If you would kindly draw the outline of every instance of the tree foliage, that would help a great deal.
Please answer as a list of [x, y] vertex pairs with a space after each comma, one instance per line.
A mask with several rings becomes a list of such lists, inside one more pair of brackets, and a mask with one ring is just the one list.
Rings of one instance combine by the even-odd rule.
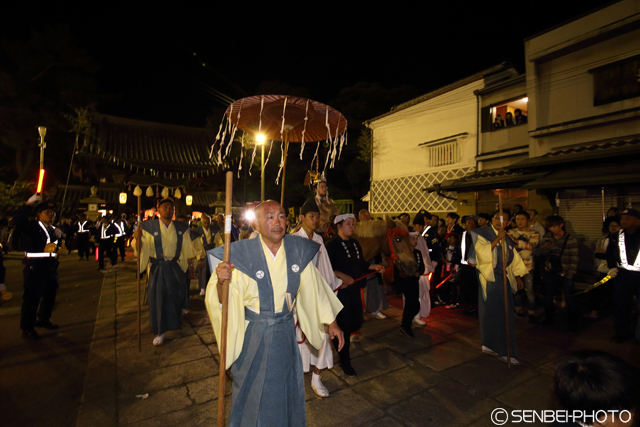
[[0, 119], [4, 125], [0, 128], [0, 153], [8, 164], [11, 178], [23, 181], [32, 175], [38, 158], [38, 141], [37, 126], [47, 126], [47, 157], [50, 157], [54, 169], [67, 163], [72, 143], [67, 135], [68, 123], [63, 115], [73, 113], [73, 108], [92, 104], [97, 98], [93, 75], [99, 68], [89, 57], [85, 49], [75, 48], [70, 30], [65, 26], [47, 27], [42, 31], [33, 30], [28, 40], [13, 40], [3, 39], [0, 44], [1, 50], [0, 54], [4, 59], [0, 65]]

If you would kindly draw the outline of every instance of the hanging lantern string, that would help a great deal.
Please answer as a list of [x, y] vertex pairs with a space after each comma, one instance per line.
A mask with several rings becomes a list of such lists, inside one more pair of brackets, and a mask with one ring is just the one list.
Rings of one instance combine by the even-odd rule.
[[258, 134], [262, 134], [261, 133], [262, 116], [264, 104], [264, 96], [261, 96], [261, 104], [259, 118], [259, 123]]

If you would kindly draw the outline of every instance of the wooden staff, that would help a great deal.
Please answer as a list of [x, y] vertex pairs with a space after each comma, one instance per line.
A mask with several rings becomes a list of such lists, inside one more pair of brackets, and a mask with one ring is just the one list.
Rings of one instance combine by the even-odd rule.
[[[140, 299], [141, 275], [141, 243], [142, 237], [138, 238], [140, 239], [136, 239], [137, 253], [138, 253], [137, 262], [137, 302], [138, 300], [137, 309], [137, 321], [138, 343], [138, 348], [141, 353], [141, 303]], [[141, 217], [140, 213], [141, 209], [141, 196], [138, 194], [137, 199], [138, 214], [137, 225], [139, 229], [141, 226]]]
[[[222, 281], [222, 295], [218, 296], [222, 305], [221, 322], [221, 329], [219, 347], [220, 356], [219, 359], [218, 421], [218, 427], [224, 427], [225, 398], [226, 362], [227, 342], [228, 308], [229, 291], [228, 290], [229, 281]], [[229, 263], [230, 259], [231, 229], [232, 214], [231, 210], [232, 200], [232, 186], [233, 172], [229, 171], [226, 176], [225, 229], [224, 262]]]
[[[507, 267], [506, 237], [501, 240], [502, 254], [502, 263], [504, 287], [504, 298], [505, 314], [506, 332], [507, 354], [507, 363], [509, 370], [511, 367], [510, 328], [509, 325], [509, 308], [508, 281], [506, 269]], [[499, 199], [500, 221], [502, 226], [503, 231], [505, 226], [503, 219], [503, 208], [502, 195], [498, 193]]]

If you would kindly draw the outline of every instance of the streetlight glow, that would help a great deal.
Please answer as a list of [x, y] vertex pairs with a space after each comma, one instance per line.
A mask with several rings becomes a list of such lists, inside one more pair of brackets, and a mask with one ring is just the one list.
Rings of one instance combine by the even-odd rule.
[[259, 134], [256, 136], [256, 140], [258, 144], [263, 144], [265, 140], [265, 136], [263, 134]]

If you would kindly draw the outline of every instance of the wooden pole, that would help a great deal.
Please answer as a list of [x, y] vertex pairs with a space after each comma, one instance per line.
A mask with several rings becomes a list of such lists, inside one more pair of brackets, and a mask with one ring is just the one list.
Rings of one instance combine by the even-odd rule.
[[[220, 295], [220, 301], [222, 305], [221, 328], [219, 347], [220, 356], [219, 359], [219, 379], [218, 402], [218, 427], [224, 427], [225, 397], [226, 371], [227, 335], [228, 313], [228, 297], [229, 293], [228, 288], [229, 282], [225, 280], [222, 284], [222, 295]], [[229, 263], [230, 259], [231, 229], [232, 215], [231, 209], [232, 203], [232, 186], [233, 172], [229, 171], [226, 175], [226, 190], [225, 219], [225, 231], [224, 262]]]
[[606, 219], [605, 202], [605, 189], [603, 186], [601, 192], [602, 209], [602, 213], [603, 223]]
[[[136, 240], [137, 252], [138, 255], [137, 260], [137, 302], [138, 300], [137, 309], [137, 321], [138, 343], [138, 349], [141, 353], [141, 304], [140, 297], [141, 277], [140, 279], [141, 271], [141, 238]], [[140, 213], [141, 209], [141, 196], [137, 196], [138, 216], [137, 228], [141, 228], [141, 217]]]
[[[502, 264], [504, 288], [505, 323], [506, 328], [507, 360], [508, 368], [511, 368], [511, 342], [510, 338], [509, 311], [509, 291], [508, 280], [506, 270], [507, 267], [506, 238], [501, 240], [502, 256]], [[503, 220], [503, 208], [502, 195], [499, 193], [499, 202], [500, 220], [503, 230], [506, 225]]]

